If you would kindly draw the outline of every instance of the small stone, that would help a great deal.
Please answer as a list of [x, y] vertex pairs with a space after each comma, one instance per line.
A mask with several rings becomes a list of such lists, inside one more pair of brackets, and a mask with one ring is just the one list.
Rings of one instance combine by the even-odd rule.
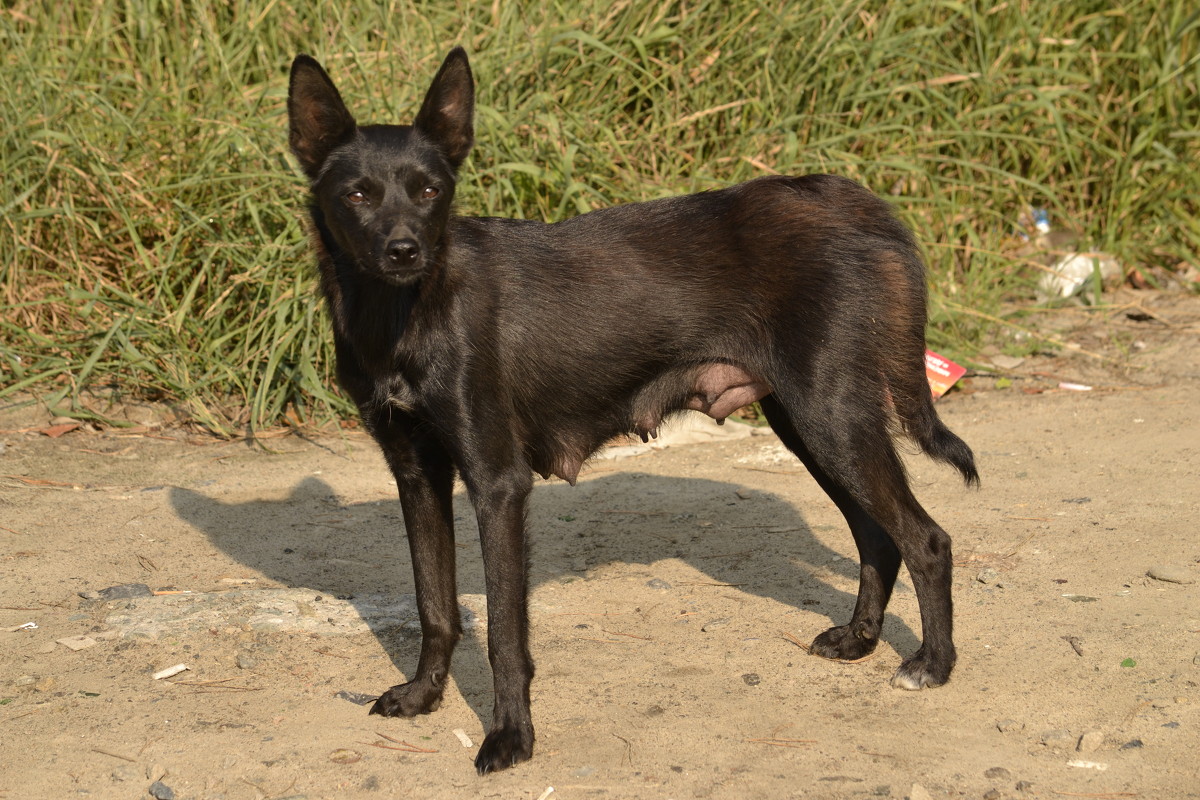
[[1073, 749], [1076, 743], [1076, 739], [1069, 731], [1061, 729], [1057, 729], [1044, 732], [1041, 737], [1041, 743], [1045, 746], [1053, 750], [1068, 750]]
[[996, 726], [999, 731], [1003, 733], [1018, 731], [1024, 729], [1024, 723], [1022, 723], [1012, 719], [1006, 719], [997, 722]]
[[1003, 354], [998, 354], [990, 357], [992, 364], [1003, 370], [1011, 370], [1021, 365], [1026, 359], [1019, 357], [1010, 356]]
[[999, 572], [995, 569], [991, 567], [984, 567], [976, 576], [976, 581], [986, 585], [996, 583], [1000, 576]]
[[668, 590], [672, 588], [671, 584], [666, 581], [659, 578], [654, 578], [646, 583], [647, 587], [658, 590]]
[[145, 584], [126, 584], [106, 588], [99, 591], [98, 594], [101, 600], [111, 600], [142, 597], [149, 597], [153, 596], [153, 591]]
[[1140, 739], [1133, 739], [1120, 746], [1120, 751], [1125, 751], [1144, 748], [1144, 742]]
[[249, 670], [255, 668], [258, 664], [258, 660], [248, 653], [246, 652], [239, 652], [236, 657], [236, 664], [240, 669]]
[[364, 706], [378, 699], [378, 695], [351, 692], [347, 691], [339, 691], [334, 695], [336, 698], [345, 700], [360, 706]]
[[992, 788], [985, 792], [982, 796], [982, 800], [1000, 800], [1001, 794], [998, 789]]
[[97, 641], [89, 636], [83, 635], [77, 635], [75, 636], [67, 637], [56, 640], [56, 642], [68, 648], [73, 651], [79, 651], [96, 645]]
[[756, 673], [747, 673], [742, 675], [743, 681], [749, 686], [758, 686], [761, 682], [761, 677]]
[[357, 751], [344, 748], [340, 748], [331, 752], [329, 758], [333, 762], [339, 764], [351, 764], [356, 763], [362, 759], [362, 754]]
[[711, 620], [701, 627], [701, 632], [707, 632], [715, 628], [728, 624], [732, 619], [728, 617]]
[[1104, 738], [1104, 733], [1099, 730], [1089, 730], [1080, 736], [1076, 748], [1077, 752], [1082, 753], [1092, 753], [1099, 749], [1103, 742]]
[[1196, 582], [1196, 578], [1184, 567], [1172, 565], [1159, 565], [1153, 567], [1146, 572], [1147, 576], [1155, 580], [1172, 583], [1188, 585]]
[[115, 768], [111, 771], [110, 776], [114, 782], [123, 782], [138, 781], [141, 777], [138, 770], [133, 765], [123, 765]]
[[984, 776], [992, 780], [1002, 780], [1006, 781], [1011, 780], [1012, 775], [1010, 771], [1004, 767], [1000, 766], [995, 766], [984, 771]]
[[1015, 787], [1018, 792], [1028, 792], [1032, 791], [1034, 783], [1027, 781], [1023, 780], [1016, 783]]
[[175, 792], [168, 786], [159, 781], [155, 781], [149, 788], [150, 795], [158, 800], [175, 800]]
[[932, 800], [932, 797], [928, 790], [920, 784], [914, 783], [911, 788], [907, 796], [907, 800]]

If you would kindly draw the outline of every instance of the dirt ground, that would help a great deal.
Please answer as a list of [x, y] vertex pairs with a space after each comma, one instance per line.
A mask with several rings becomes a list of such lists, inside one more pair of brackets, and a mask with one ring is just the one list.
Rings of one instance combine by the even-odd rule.
[[[984, 487], [968, 491], [950, 470], [914, 456], [909, 462], [919, 498], [955, 539], [957, 670], [948, 686], [916, 693], [892, 689], [887, 679], [921, 636], [915, 596], [903, 572], [876, 656], [852, 665], [809, 657], [799, 645], [850, 616], [858, 577], [854, 544], [835, 508], [768, 431], [594, 460], [576, 487], [539, 481], [532, 499], [532, 641], [538, 672], [532, 691], [537, 743], [533, 761], [482, 779], [471, 764], [491, 712], [479, 549], [469, 504], [458, 494], [460, 586], [468, 629], [442, 709], [413, 720], [370, 718], [360, 702], [405, 679], [418, 655], [409, 563], [393, 485], [374, 446], [359, 433], [315, 441], [292, 435], [254, 443], [220, 442], [169, 426], [45, 435], [51, 420], [28, 407], [0, 415], [0, 798], [491, 798], [1200, 798], [1200, 404], [1200, 298], [1142, 293], [1118, 295], [1115, 309], [1048, 313], [1036, 325], [1057, 343], [996, 375], [976, 375], [938, 403], [944, 419], [976, 449]], [[129, 598], [82, 595], [129, 583], [179, 593]], [[179, 663], [188, 670], [157, 680], [154, 674]]]

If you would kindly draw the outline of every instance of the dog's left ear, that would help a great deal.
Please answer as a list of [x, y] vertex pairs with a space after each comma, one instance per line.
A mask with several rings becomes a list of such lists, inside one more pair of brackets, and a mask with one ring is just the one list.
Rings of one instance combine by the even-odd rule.
[[413, 126], [437, 144], [456, 171], [468, 154], [473, 144], [474, 83], [466, 52], [460, 47], [455, 47], [445, 58], [428, 91]]

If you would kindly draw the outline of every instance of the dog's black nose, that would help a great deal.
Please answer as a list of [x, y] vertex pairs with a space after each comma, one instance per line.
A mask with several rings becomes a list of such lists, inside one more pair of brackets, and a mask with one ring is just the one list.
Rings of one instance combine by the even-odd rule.
[[417, 259], [420, 254], [420, 248], [417, 242], [410, 238], [405, 238], [388, 241], [385, 252], [388, 259], [393, 265], [400, 267], [412, 265]]

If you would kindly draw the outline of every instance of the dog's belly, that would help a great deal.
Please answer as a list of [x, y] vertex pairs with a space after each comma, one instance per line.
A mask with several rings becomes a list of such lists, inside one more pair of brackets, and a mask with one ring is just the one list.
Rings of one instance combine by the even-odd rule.
[[[531, 461], [535, 470], [545, 478], [555, 475], [574, 485], [583, 464], [604, 442], [619, 434], [632, 432], [646, 441], [656, 436], [664, 418], [677, 411], [698, 410], [721, 423], [734, 411], [757, 401], [773, 391], [767, 381], [741, 365], [727, 362], [712, 362], [668, 371], [641, 387], [632, 400], [629, 417], [621, 416], [605, 421], [600, 413], [583, 424], [560, 424], [541, 432], [544, 438], [531, 449]], [[564, 431], [578, 432], [579, 438], [565, 440], [560, 437]]]
[[703, 412], [721, 423], [734, 411], [757, 401], [771, 392], [770, 386], [761, 378], [736, 364], [715, 363], [705, 365], [694, 378], [692, 389], [687, 401], [687, 408]]
[[635, 401], [632, 428], [644, 441], [657, 435], [657, 430], [665, 416], [676, 411], [688, 409], [702, 412], [721, 423], [736, 410], [753, 403], [771, 393], [772, 389], [766, 380], [740, 364], [726, 361], [706, 363], [666, 373], [644, 387]]

